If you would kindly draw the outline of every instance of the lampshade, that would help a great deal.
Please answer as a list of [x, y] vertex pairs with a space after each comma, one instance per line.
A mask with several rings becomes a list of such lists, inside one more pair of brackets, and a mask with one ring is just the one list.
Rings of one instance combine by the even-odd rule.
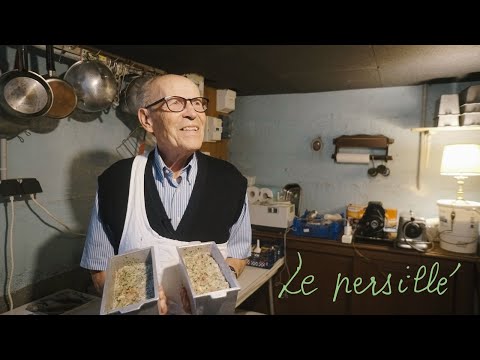
[[480, 175], [480, 145], [472, 144], [457, 144], [453, 145], [448, 145], [444, 147], [440, 172], [443, 175], [447, 175], [452, 176], [457, 179], [458, 188], [457, 189], [457, 200], [464, 201], [464, 192], [463, 190], [464, 180], [470, 176], [476, 176]]
[[441, 175], [458, 176], [462, 176], [466, 177], [471, 176], [480, 176], [480, 145], [474, 144], [457, 144], [453, 145], [448, 145], [444, 147], [440, 171]]

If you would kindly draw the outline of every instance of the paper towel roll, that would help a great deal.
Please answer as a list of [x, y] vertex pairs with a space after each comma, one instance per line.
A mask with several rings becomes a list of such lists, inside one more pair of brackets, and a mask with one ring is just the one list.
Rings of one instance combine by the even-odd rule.
[[370, 160], [370, 154], [347, 153], [337, 153], [336, 156], [336, 162], [339, 163], [348, 163], [365, 164], [369, 164]]
[[253, 203], [259, 201], [260, 199], [260, 190], [258, 187], [254, 186], [249, 186], [248, 188], [247, 186], [248, 199], [249, 203]]
[[260, 188], [260, 201], [264, 201], [269, 200], [277, 201], [279, 195], [277, 195], [281, 190], [280, 188], [276, 187], [265, 187], [265, 186]]

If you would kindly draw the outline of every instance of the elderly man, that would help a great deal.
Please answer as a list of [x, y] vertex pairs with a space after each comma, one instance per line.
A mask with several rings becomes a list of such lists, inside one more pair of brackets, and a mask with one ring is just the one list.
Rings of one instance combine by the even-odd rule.
[[138, 96], [142, 106], [138, 111], [138, 119], [145, 130], [155, 136], [158, 145], [150, 153], [118, 161], [103, 172], [98, 179], [98, 188], [81, 263], [82, 267], [90, 270], [93, 282], [100, 294], [103, 289], [108, 258], [116, 254], [121, 254], [131, 250], [155, 245], [157, 271], [163, 289], [160, 293], [159, 309], [161, 313], [174, 313], [181, 302], [181, 288], [177, 271], [178, 257], [175, 246], [188, 244], [194, 241], [215, 241], [226, 258], [227, 262], [237, 277], [242, 273], [251, 249], [251, 231], [246, 190], [248, 182], [235, 167], [228, 162], [205, 155], [199, 151], [203, 141], [208, 99], [201, 97], [197, 85], [186, 77], [169, 74], [155, 77], [146, 82]]

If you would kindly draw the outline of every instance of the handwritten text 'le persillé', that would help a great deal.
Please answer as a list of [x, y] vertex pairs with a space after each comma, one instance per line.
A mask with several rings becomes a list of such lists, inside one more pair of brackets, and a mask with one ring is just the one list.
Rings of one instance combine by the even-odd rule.
[[[377, 281], [374, 276], [370, 277], [370, 282], [362, 286], [363, 280], [361, 277], [357, 277], [352, 284], [349, 278], [338, 272], [335, 289], [332, 300], [332, 302], [336, 302], [339, 292], [344, 286], [344, 290], [347, 294], [353, 292], [359, 295], [364, 293], [370, 289], [372, 296], [376, 296], [380, 294], [388, 296], [392, 294], [391, 278], [392, 274], [390, 272], [386, 277], [386, 281], [377, 291]], [[413, 289], [414, 293], [421, 293], [425, 291], [442, 295], [448, 290], [448, 281], [458, 270], [462, 266], [459, 262], [453, 272], [447, 277], [441, 277], [437, 280], [439, 269], [439, 263], [435, 261], [432, 265], [429, 272], [427, 284], [422, 287], [419, 282], [427, 276], [427, 266], [421, 265], [417, 270], [415, 275], [412, 280], [414, 284]], [[288, 288], [292, 281], [300, 272], [302, 265], [302, 257], [298, 251], [299, 264], [296, 271], [286, 284], [283, 285], [278, 297], [280, 299], [285, 292], [292, 295], [301, 294], [308, 296], [315, 292], [319, 288], [307, 287], [315, 281], [314, 275], [309, 275], [304, 277], [298, 290], [292, 290]], [[400, 279], [396, 288], [399, 293], [403, 295], [410, 288], [404, 284], [404, 279]], [[409, 279], [411, 276], [407, 274], [406, 278]], [[408, 265], [406, 269], [410, 268]]]

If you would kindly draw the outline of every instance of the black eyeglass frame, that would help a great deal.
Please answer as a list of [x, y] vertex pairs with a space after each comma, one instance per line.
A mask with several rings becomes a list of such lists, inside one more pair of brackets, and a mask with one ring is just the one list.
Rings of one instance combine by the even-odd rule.
[[[191, 98], [187, 99], [180, 96], [168, 96], [163, 98], [162, 98], [148, 105], [144, 106], [145, 109], [147, 109], [164, 101], [169, 111], [175, 112], [179, 112], [183, 111], [186, 107], [187, 101], [191, 101], [190, 102], [193, 108], [193, 100], [200, 99], [206, 101], [206, 108], [202, 111], [198, 111], [194, 108], [195, 111], [199, 113], [204, 113], [208, 108], [209, 99], [204, 97], [199, 97]], [[171, 110], [169, 106], [168, 105], [168, 100], [172, 99], [173, 98], [178, 98], [183, 99], [185, 100], [183, 109], [177, 111]]]

